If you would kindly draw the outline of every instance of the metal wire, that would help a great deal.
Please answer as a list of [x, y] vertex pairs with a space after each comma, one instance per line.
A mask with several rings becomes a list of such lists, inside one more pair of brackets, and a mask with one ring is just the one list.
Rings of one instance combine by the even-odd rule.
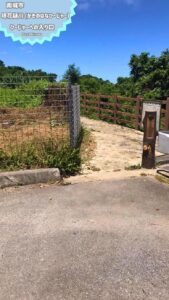
[[23, 143], [31, 141], [43, 141], [51, 138], [55, 140], [58, 144], [62, 142], [68, 142], [70, 138], [70, 126], [69, 122], [70, 118], [70, 110], [68, 88], [66, 85], [63, 86], [55, 82], [56, 83], [47, 82], [45, 77], [40, 76], [40, 81], [36, 75], [33, 79], [29, 77], [23, 78], [22, 83], [14, 80], [18, 78], [17, 76], [11, 78], [11, 82], [6, 81], [0, 82], [0, 149], [9, 151], [14, 148], [17, 147]]

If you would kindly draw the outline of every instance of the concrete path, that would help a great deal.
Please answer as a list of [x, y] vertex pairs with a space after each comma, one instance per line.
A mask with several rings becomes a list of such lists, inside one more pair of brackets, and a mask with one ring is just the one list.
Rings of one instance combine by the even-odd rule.
[[154, 300], [169, 300], [169, 186], [160, 183], [150, 178], [138, 178], [127, 180], [96, 182], [64, 186], [36, 187], [23, 187], [15, 189], [0, 190], [0, 299], [5, 300], [11, 299], [22, 300], [113, 300], [135, 300], [139, 299]]

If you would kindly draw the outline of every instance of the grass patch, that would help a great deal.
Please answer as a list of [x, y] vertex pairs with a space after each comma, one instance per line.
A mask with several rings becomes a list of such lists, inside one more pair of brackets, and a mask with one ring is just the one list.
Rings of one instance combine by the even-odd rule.
[[162, 183], [169, 184], [169, 178], [163, 177], [165, 176], [157, 175], [155, 177], [158, 181]]
[[142, 168], [140, 164], [136, 165], [133, 165], [125, 168], [125, 170], [129, 171], [132, 170], [140, 170]]
[[83, 128], [82, 128], [80, 133], [78, 142], [76, 148], [71, 148], [69, 144], [63, 143], [59, 143], [51, 138], [35, 138], [31, 141], [25, 141], [18, 145], [18, 146], [7, 151], [0, 149], [0, 172], [5, 171], [10, 171], [31, 169], [42, 168], [59, 168], [63, 176], [75, 175], [80, 172], [81, 168], [81, 164], [87, 162], [92, 158], [94, 151], [95, 147], [95, 143], [92, 136], [91, 132]]
[[70, 146], [66, 144], [62, 144], [58, 145], [56, 142], [51, 139], [45, 141], [36, 139], [30, 142], [25, 142], [16, 148], [12, 150], [8, 153], [0, 149], [0, 171], [8, 171], [28, 169], [43, 168], [59, 168], [63, 176], [73, 175], [79, 172], [81, 168], [81, 163], [80, 148], [79, 144], [75, 149], [70, 148]]
[[92, 134], [88, 129], [84, 128], [82, 128], [82, 130], [81, 134], [83, 138], [80, 146], [80, 151], [82, 162], [82, 163], [86, 163], [90, 161], [94, 155], [94, 151], [96, 147], [96, 143]]

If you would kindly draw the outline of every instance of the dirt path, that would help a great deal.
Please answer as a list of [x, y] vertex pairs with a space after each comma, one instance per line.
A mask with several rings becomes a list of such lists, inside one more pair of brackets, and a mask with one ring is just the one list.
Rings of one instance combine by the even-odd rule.
[[82, 117], [82, 122], [83, 126], [92, 131], [92, 133], [97, 145], [94, 156], [90, 163], [90, 165], [100, 169], [103, 171], [115, 171], [118, 169], [124, 169], [132, 165], [137, 165], [141, 163], [141, 159], [142, 143], [143, 136], [141, 132], [131, 129], [117, 125], [113, 125], [102, 121], [97, 121]]
[[154, 175], [156, 171], [142, 170], [143, 169], [133, 171], [125, 170], [132, 166], [137, 166], [141, 164], [142, 151], [143, 133], [132, 129], [117, 125], [110, 124], [102, 121], [98, 121], [89, 119], [85, 117], [82, 117], [81, 120], [83, 126], [92, 132], [92, 135], [96, 143], [96, 148], [92, 159], [82, 167], [82, 175], [72, 178], [68, 179], [68, 182], [75, 182], [99, 180], [130, 177], [143, 175], [147, 174]]

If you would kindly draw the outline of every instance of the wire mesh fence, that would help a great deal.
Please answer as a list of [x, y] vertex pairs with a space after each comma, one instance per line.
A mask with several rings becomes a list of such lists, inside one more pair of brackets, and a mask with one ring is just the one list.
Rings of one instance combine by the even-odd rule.
[[[52, 78], [24, 78], [23, 79], [15, 77], [16, 78], [10, 78], [5, 80], [0, 78], [0, 149], [4, 151], [12, 151], [23, 143], [30, 142], [40, 143], [43, 141], [51, 139], [58, 143], [70, 143], [75, 146], [80, 128], [79, 126], [80, 114], [74, 114], [74, 107], [76, 106], [76, 102], [80, 102], [80, 96], [75, 98], [76, 97], [71, 96], [70, 91], [74, 87], [70, 87], [66, 84], [60, 84], [52, 81]], [[75, 138], [74, 136], [74, 131], [78, 132]], [[79, 119], [76, 123], [74, 119], [75, 117]], [[76, 125], [76, 128], [72, 126], [71, 122]], [[78, 85], [74, 89], [79, 90]]]

